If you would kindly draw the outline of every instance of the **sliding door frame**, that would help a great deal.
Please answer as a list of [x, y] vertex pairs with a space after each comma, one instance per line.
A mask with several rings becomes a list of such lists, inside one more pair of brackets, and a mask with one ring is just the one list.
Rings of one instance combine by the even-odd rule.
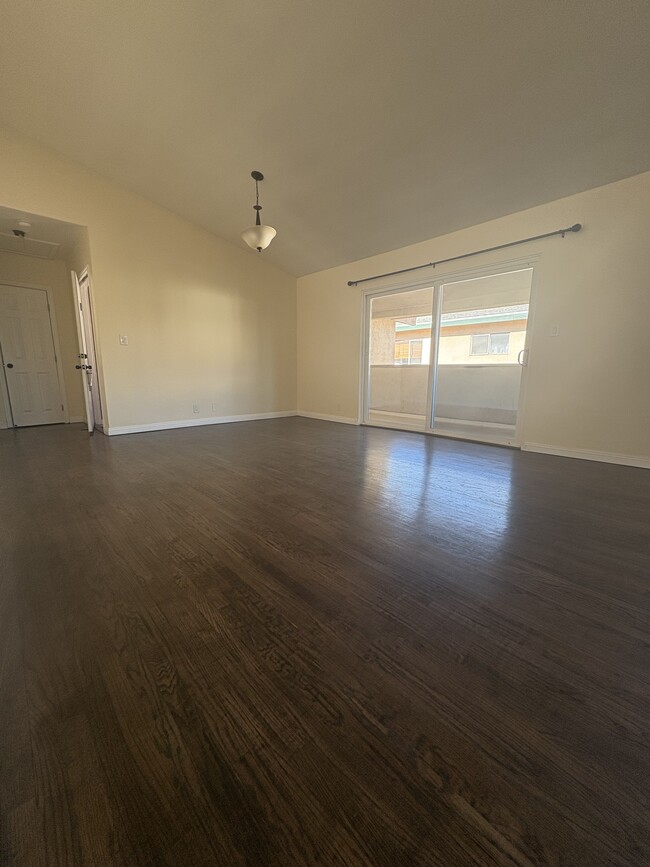
[[[516, 423], [514, 437], [506, 444], [495, 439], [493, 444], [521, 448], [527, 391], [528, 369], [531, 353], [531, 334], [534, 317], [539, 276], [541, 253], [460, 270], [450, 270], [443, 274], [437, 274], [432, 278], [383, 285], [379, 288], [362, 290], [362, 325], [359, 394], [359, 424], [377, 427], [386, 427], [386, 425], [371, 421], [369, 417], [370, 363], [370, 331], [372, 303], [374, 299], [389, 295], [396, 295], [419, 289], [433, 288], [431, 347], [424, 431], [397, 424], [390, 426], [395, 429], [466, 440], [470, 438], [452, 433], [441, 433], [434, 430], [437, 370], [437, 362], [440, 334], [440, 312], [442, 301], [441, 285], [522, 270], [532, 269], [532, 274], [525, 343], [525, 353], [526, 363], [522, 367]], [[478, 440], [478, 441], [490, 443], [490, 438]]]

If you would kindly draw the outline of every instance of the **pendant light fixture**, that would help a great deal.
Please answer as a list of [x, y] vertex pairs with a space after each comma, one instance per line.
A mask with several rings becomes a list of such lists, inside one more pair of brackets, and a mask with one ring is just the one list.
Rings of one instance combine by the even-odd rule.
[[262, 207], [259, 203], [259, 196], [258, 183], [264, 179], [263, 173], [256, 171], [251, 171], [251, 177], [255, 180], [256, 200], [256, 204], [252, 207], [256, 212], [256, 216], [255, 225], [245, 229], [241, 234], [242, 239], [252, 248], [260, 252], [268, 247], [277, 233], [275, 228], [261, 223], [260, 214]]

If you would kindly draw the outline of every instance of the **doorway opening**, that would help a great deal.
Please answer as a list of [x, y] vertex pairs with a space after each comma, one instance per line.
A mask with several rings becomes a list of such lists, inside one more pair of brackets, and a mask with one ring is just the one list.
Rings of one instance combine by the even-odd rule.
[[[95, 341], [89, 263], [89, 246], [86, 227], [8, 208], [0, 209], [0, 428], [19, 428], [39, 425], [86, 422], [91, 432], [102, 424], [98, 348]], [[80, 299], [77, 295], [77, 281], [82, 296], [88, 324], [84, 325], [79, 309]], [[74, 274], [73, 285], [70, 281], [71, 270]], [[89, 384], [89, 370], [93, 378]]]
[[440, 279], [425, 287], [368, 293], [366, 297], [366, 350], [362, 418], [365, 424], [419, 431], [490, 443], [519, 446], [528, 354], [528, 328], [533, 272], [532, 263], [458, 277]]

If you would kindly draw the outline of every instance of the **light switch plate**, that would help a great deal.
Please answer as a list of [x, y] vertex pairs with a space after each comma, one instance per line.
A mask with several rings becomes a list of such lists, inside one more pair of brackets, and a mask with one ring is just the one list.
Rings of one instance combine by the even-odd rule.
[[120, 345], [128, 345], [128, 336], [126, 335], [119, 335], [119, 341]]
[[550, 335], [551, 337], [555, 337], [559, 336], [559, 325], [555, 324], [550, 326]]

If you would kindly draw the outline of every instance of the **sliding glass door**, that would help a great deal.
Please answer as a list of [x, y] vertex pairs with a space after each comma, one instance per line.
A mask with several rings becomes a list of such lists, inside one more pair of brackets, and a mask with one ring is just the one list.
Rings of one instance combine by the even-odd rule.
[[440, 284], [439, 336], [436, 349], [436, 381], [433, 431], [437, 433], [496, 442], [513, 443], [516, 435], [523, 367], [526, 363], [526, 337], [532, 275], [532, 268], [474, 279]]
[[384, 295], [370, 299], [368, 389], [366, 418], [368, 422], [385, 426], [421, 430], [428, 428], [428, 399], [431, 363], [431, 347], [433, 287], [405, 292]]
[[533, 268], [525, 268], [461, 280], [436, 282], [432, 287], [370, 297], [368, 309], [368, 375], [364, 420], [370, 424], [432, 432], [437, 434], [503, 444], [517, 444], [517, 425], [521, 400], [522, 376], [528, 354], [526, 339]]

